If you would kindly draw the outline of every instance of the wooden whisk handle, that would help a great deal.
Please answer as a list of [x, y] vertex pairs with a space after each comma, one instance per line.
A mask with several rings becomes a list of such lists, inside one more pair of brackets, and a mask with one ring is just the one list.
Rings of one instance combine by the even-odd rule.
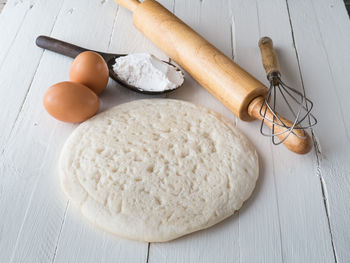
[[280, 71], [279, 62], [273, 46], [273, 41], [268, 37], [262, 37], [259, 41], [259, 45], [261, 53], [263, 66], [264, 66], [267, 76], [269, 79], [269, 75], [273, 73], [279, 73]]
[[[308, 133], [304, 130], [298, 129], [293, 129], [294, 135], [292, 132], [283, 143], [288, 149], [296, 153], [301, 154], [306, 154], [311, 150], [312, 146], [312, 142], [310, 137]], [[254, 118], [261, 120], [263, 119], [260, 114], [260, 110], [264, 103], [264, 99], [261, 95], [252, 101], [249, 105], [248, 110], [249, 115]], [[279, 133], [287, 130], [286, 128], [276, 125], [275, 124], [274, 131], [275, 133]], [[293, 123], [282, 116], [278, 115], [281, 120], [288, 126], [292, 126]], [[273, 119], [273, 115], [271, 111], [267, 109], [265, 117], [271, 120]], [[272, 129], [272, 125], [269, 121], [265, 121], [265, 123], [268, 127]], [[281, 141], [286, 134], [276, 135]], [[296, 134], [300, 137], [306, 137], [303, 139], [298, 137], [294, 134]], [[277, 124], [279, 122], [276, 120]]]

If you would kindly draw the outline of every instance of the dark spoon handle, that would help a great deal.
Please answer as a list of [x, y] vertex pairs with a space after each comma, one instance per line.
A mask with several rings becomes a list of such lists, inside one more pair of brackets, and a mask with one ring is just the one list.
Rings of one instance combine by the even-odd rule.
[[46, 36], [38, 36], [36, 40], [36, 45], [42, 48], [61, 54], [69, 57], [74, 58], [81, 53], [85, 51], [89, 51], [89, 49], [86, 49], [66, 42], [53, 38]]

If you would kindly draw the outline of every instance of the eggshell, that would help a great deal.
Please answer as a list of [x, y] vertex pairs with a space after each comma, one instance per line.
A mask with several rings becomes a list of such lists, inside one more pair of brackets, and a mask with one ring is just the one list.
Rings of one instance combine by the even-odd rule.
[[70, 80], [84, 85], [88, 87], [98, 95], [106, 88], [108, 82], [109, 74], [108, 66], [102, 57], [98, 53], [90, 51], [86, 51], [79, 54], [74, 60], [71, 66], [69, 74]]
[[99, 108], [100, 103], [97, 95], [91, 90], [85, 86], [81, 84], [72, 82], [65, 81], [56, 84], [50, 87], [46, 92], [43, 99], [44, 106], [48, 113], [55, 118], [61, 121], [66, 122], [77, 123], [82, 122], [86, 120], [95, 115]]

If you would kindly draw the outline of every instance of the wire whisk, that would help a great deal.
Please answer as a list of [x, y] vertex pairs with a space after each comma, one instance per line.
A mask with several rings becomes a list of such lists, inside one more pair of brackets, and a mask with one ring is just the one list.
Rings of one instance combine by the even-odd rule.
[[[317, 120], [311, 113], [313, 106], [312, 101], [305, 96], [305, 91], [301, 92], [288, 86], [282, 81], [280, 72], [278, 59], [273, 47], [273, 41], [268, 37], [264, 37], [259, 40], [259, 45], [261, 52], [263, 65], [265, 69], [270, 85], [263, 104], [262, 105], [259, 112], [262, 119], [260, 130], [262, 135], [272, 137], [272, 141], [274, 145], [278, 145], [284, 142], [291, 133], [301, 139], [306, 139], [308, 135], [305, 130], [317, 124]], [[291, 119], [293, 121], [287, 123], [286, 119], [280, 116], [277, 112], [282, 113], [287, 119]], [[265, 122], [269, 122], [272, 129], [266, 129]], [[302, 133], [296, 133], [295, 130], [302, 130]], [[284, 128], [282, 129], [277, 129], [277, 126]]]

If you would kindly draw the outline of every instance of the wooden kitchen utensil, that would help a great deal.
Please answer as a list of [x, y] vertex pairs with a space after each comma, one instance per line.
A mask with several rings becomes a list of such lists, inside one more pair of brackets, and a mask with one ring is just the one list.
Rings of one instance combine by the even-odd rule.
[[[304, 132], [303, 139], [307, 136], [305, 129], [312, 127], [317, 123], [316, 119], [311, 113], [314, 104], [302, 93], [297, 90], [286, 85], [282, 80], [280, 71], [278, 58], [274, 50], [273, 43], [269, 37], [264, 37], [259, 40], [259, 45], [261, 52], [263, 66], [264, 66], [270, 85], [267, 95], [265, 97], [264, 103], [261, 107], [260, 114], [263, 117], [260, 130], [263, 135], [271, 137], [273, 144], [277, 145], [282, 143], [287, 139], [290, 134], [299, 135], [294, 132], [297, 130]], [[281, 102], [284, 109], [287, 109], [285, 117], [293, 119], [292, 125], [287, 125], [276, 112]], [[271, 131], [264, 132], [264, 123], [270, 123]], [[276, 130], [277, 126], [285, 128], [281, 130]], [[268, 113], [269, 110], [273, 114]], [[279, 135], [278, 139], [275, 138]]]
[[[120, 5], [132, 11], [134, 25], [147, 37], [183, 68], [206, 89], [242, 120], [248, 121], [254, 119], [263, 119], [260, 110], [264, 103], [264, 99], [268, 89], [260, 82], [235, 63], [160, 4], [153, 0], [146, 0], [141, 3], [135, 0], [114, 0]], [[311, 141], [309, 136], [300, 130], [295, 130], [283, 143], [290, 150], [296, 153], [303, 154], [308, 152], [311, 148]], [[287, 129], [285, 127], [276, 125], [275, 131], [282, 133]], [[281, 117], [285, 125], [292, 127], [293, 123]], [[267, 109], [266, 116], [273, 116], [272, 112]], [[265, 122], [268, 127], [273, 128], [271, 123]], [[278, 137], [282, 135], [275, 135]]]
[[[116, 81], [122, 86], [139, 93], [150, 95], [157, 95], [170, 92], [182, 86], [182, 84], [178, 86], [173, 89], [169, 89], [160, 91], [152, 91], [144, 90], [129, 84], [121, 79], [118, 75], [113, 69], [113, 66], [115, 63], [116, 58], [118, 58], [122, 56], [126, 56], [128, 54], [116, 54], [106, 53], [98, 51], [88, 49], [57, 39], [46, 36], [38, 36], [36, 40], [36, 45], [39, 47], [61, 54], [69, 57], [74, 58], [83, 52], [88, 51], [93, 51], [101, 55], [107, 64], [109, 71], [109, 77]], [[162, 61], [165, 63], [173, 67], [178, 71], [182, 71], [178, 67], [166, 61]]]

